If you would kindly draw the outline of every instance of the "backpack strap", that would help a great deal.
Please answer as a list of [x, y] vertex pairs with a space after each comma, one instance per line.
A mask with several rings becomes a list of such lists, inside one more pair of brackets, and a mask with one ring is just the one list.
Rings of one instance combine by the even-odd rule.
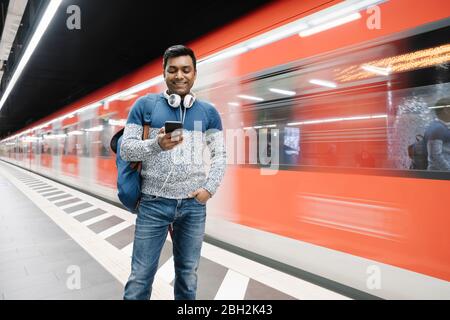
[[[145, 140], [149, 138], [150, 125], [146, 124], [143, 127], [143, 131], [142, 140]], [[134, 162], [130, 163], [131, 168], [132, 168], [139, 171], [140, 172], [142, 168], [142, 162]]]
[[[150, 105], [153, 107], [147, 108], [145, 109], [143, 113], [143, 118], [141, 119], [143, 126], [143, 131], [142, 140], [145, 140], [149, 138], [150, 127], [149, 123], [153, 122], [152, 121], [152, 114], [153, 108], [156, 102], [157, 95], [156, 94], [152, 94], [147, 97], [150, 99]], [[142, 168], [142, 163], [140, 162], [131, 162], [130, 164], [131, 168], [139, 171], [140, 172]]]

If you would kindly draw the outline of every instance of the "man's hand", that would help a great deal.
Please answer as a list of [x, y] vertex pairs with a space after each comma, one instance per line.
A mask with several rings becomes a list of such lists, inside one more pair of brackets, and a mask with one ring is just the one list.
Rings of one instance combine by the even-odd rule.
[[[178, 136], [175, 132], [166, 134], [165, 132], [165, 128], [163, 127], [159, 130], [158, 137], [158, 142], [161, 148], [165, 151], [173, 149], [175, 147], [183, 142], [183, 136], [181, 132]], [[173, 138], [172, 134], [174, 134]]]
[[200, 202], [206, 204], [207, 201], [211, 198], [211, 194], [206, 190], [204, 188], [200, 188], [193, 192], [194, 193], [189, 194], [189, 197], [194, 198], [194, 197]]

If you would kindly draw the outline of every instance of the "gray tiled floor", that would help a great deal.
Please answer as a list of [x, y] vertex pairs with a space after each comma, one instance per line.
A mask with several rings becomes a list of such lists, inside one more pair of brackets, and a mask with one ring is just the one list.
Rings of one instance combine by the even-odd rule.
[[105, 239], [107, 241], [119, 249], [121, 249], [130, 244], [134, 239], [135, 225], [130, 226], [126, 228], [127, 229], [122, 230], [111, 236]]
[[[122, 299], [123, 286], [105, 270], [86, 252], [6, 180], [0, 176], [0, 201], [7, 204], [4, 212], [0, 212], [0, 299]], [[107, 212], [86, 202], [82, 202], [77, 198], [54, 188], [35, 186], [34, 191], [38, 192], [59, 207], [69, 205], [63, 210], [68, 214], [87, 209], [87, 212], [74, 216], [75, 220], [82, 222]], [[198, 275], [197, 299], [214, 299], [229, 269], [206, 258], [201, 257]], [[265, 299], [292, 299], [294, 298], [250, 278], [245, 295], [244, 300]], [[117, 248], [122, 249], [133, 241], [135, 226], [132, 225], [104, 239]], [[96, 234], [125, 221], [115, 215], [88, 226]], [[81, 289], [70, 291], [66, 284], [71, 275], [69, 269], [72, 265], [78, 267], [81, 274]], [[172, 244], [166, 240], [159, 261], [159, 268], [172, 257]], [[25, 181], [23, 174], [20, 181]]]
[[[0, 299], [122, 299], [123, 286], [94, 259], [6, 179], [0, 175], [0, 202], [2, 206], [0, 212]], [[70, 290], [67, 285], [67, 281], [73, 273], [68, 273], [70, 265], [80, 267], [81, 288], [77, 290]]]
[[64, 193], [63, 191], [54, 191], [56, 192], [43, 193], [42, 196], [44, 197], [48, 197], [58, 195], [60, 195]]
[[81, 201], [82, 200], [78, 198], [74, 198], [72, 199], [71, 199], [59, 202], [56, 202], [55, 205], [59, 207], [65, 206], [67, 205]]
[[273, 288], [267, 286], [255, 280], [251, 279], [250, 278], [247, 288], [244, 300], [297, 300], [292, 297]]
[[198, 274], [198, 286], [197, 299], [205, 300], [209, 300], [214, 299], [221, 284], [226, 275], [228, 269], [203, 257], [201, 257]]
[[116, 216], [111, 216], [111, 217], [104, 219], [93, 224], [88, 227], [93, 231], [97, 233], [99, 233], [120, 223], [124, 221], [124, 220]]
[[67, 213], [71, 213], [84, 209], [91, 207], [92, 207], [92, 204], [86, 202], [84, 203], [70, 207], [63, 210]]
[[75, 219], [81, 222], [85, 221], [100, 215], [106, 213], [106, 211], [99, 208], [91, 210], [90, 211], [79, 215], [75, 217]]

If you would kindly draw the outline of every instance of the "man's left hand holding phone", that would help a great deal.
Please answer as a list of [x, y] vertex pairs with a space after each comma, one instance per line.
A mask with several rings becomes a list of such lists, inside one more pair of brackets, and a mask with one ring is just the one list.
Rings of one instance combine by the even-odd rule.
[[183, 126], [181, 122], [177, 121], [166, 121], [165, 126], [161, 128], [158, 134], [158, 142], [161, 148], [166, 151], [174, 148], [183, 142], [183, 137], [182, 130]]

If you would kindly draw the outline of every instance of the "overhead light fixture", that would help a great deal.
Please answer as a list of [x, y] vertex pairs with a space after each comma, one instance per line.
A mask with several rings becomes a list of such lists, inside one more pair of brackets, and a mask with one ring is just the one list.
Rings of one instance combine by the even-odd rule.
[[296, 95], [296, 92], [292, 91], [284, 90], [273, 88], [269, 88], [269, 91], [280, 94], [285, 95], [291, 96]]
[[78, 115], [79, 114], [84, 112], [88, 110], [97, 108], [103, 105], [104, 104], [100, 102], [97, 102], [90, 104], [82, 108], [77, 110]]
[[251, 127], [245, 127], [242, 129], [246, 130], [255, 129], [272, 128], [276, 128], [277, 126], [276, 124], [272, 124], [270, 125], [259, 125]]
[[299, 33], [300, 38], [301, 37], [306, 37], [326, 30], [331, 29], [344, 24], [360, 19], [362, 17], [360, 13], [354, 13], [349, 15], [317, 26], [303, 31]]
[[239, 98], [248, 100], [257, 101], [264, 101], [264, 99], [262, 98], [246, 95], [238, 95]]
[[84, 132], [77, 130], [73, 131], [72, 131], [68, 133], [69, 136], [76, 135], [83, 135], [84, 133]]
[[381, 75], [386, 76], [388, 76], [391, 72], [391, 68], [383, 68], [370, 65], [363, 65], [361, 68], [366, 71]]
[[68, 135], [64, 134], [52, 134], [44, 136], [45, 139], [53, 139], [64, 138]]
[[105, 103], [120, 99], [120, 97], [131, 95], [146, 89], [164, 82], [164, 78], [161, 74], [160, 76], [158, 76], [143, 82], [127, 89], [110, 96], [104, 99]]
[[228, 104], [228, 105], [233, 106], [240, 106], [240, 104], [235, 102], [231, 102], [229, 103]]
[[29, 143], [37, 142], [41, 140], [43, 140], [39, 137], [31, 136], [33, 137], [27, 137], [23, 138], [23, 140], [21, 141]]
[[19, 63], [16, 68], [12, 77], [8, 84], [6, 89], [0, 101], [0, 110], [2, 109], [6, 101], [13, 89], [15, 85], [22, 73], [30, 58], [46, 30], [53, 18], [56, 12], [62, 1], [63, 0], [51, 0], [46, 9], [39, 24], [30, 41]]
[[329, 123], [334, 122], [347, 121], [366, 120], [383, 118], [387, 118], [387, 114], [383, 114], [379, 115], [371, 115], [361, 116], [347, 117], [331, 118], [325, 119], [311, 120], [299, 122], [296, 122], [288, 123], [287, 126], [295, 126], [313, 124]]
[[135, 98], [139, 95], [135, 94], [131, 94], [129, 95], [123, 96], [118, 99], [122, 101], [127, 101]]
[[389, 69], [389, 73], [392, 74], [417, 70], [448, 63], [450, 62], [450, 44], [446, 44], [438, 46], [395, 56], [388, 57], [370, 61], [362, 65], [352, 65], [335, 71], [334, 79], [335, 79], [342, 83], [344, 82], [357, 81], [373, 77], [375, 69], [371, 68], [370, 71], [362, 66], [375, 66], [383, 71]]
[[308, 21], [310, 24], [315, 26], [330, 20], [337, 18], [341, 16], [351, 14], [349, 13], [354, 13], [361, 10], [377, 4], [384, 1], [381, 0], [366, 0], [362, 1], [358, 1], [353, 4], [349, 5], [346, 6], [340, 9], [335, 10], [329, 9], [332, 10], [330, 13], [326, 14]]
[[429, 109], [438, 109], [450, 107], [450, 105], [440, 105], [442, 106], [437, 106], [429, 107]]
[[211, 56], [201, 60], [197, 65], [203, 65], [206, 63], [216, 62], [222, 60], [247, 52], [250, 49], [242, 45], [242, 47], [226, 50], [220, 53]]
[[114, 126], [125, 126], [127, 121], [127, 119], [121, 119], [117, 120], [111, 119], [108, 121], [109, 125]]
[[247, 43], [247, 47], [251, 49], [255, 49], [290, 36], [308, 28], [308, 25], [302, 22], [301, 23], [295, 22], [294, 24], [288, 27], [281, 27], [275, 31], [269, 32], [258, 37], [257, 37], [248, 44]]
[[85, 131], [90, 132], [99, 132], [103, 130], [103, 125], [98, 125], [100, 126], [92, 127], [94, 128], [85, 129]]
[[313, 79], [309, 81], [312, 84], [314, 84], [326, 87], [332, 88], [336, 88], [337, 86], [337, 84], [333, 82], [322, 80], [317, 79]]

